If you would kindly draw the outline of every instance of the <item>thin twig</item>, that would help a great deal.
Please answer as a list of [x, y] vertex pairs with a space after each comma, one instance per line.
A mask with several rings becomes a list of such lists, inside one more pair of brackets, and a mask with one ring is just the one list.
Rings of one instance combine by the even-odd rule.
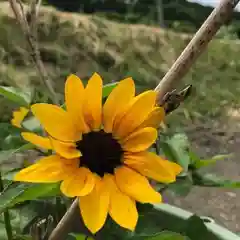
[[38, 71], [42, 84], [45, 85], [53, 102], [58, 105], [58, 98], [56, 93], [55, 92], [44, 65], [41, 59], [41, 58], [37, 41], [37, 16], [40, 2], [36, 3], [36, 0], [33, 0], [33, 2], [31, 6], [31, 22], [31, 27], [30, 27], [26, 18], [26, 14], [24, 13], [24, 9], [21, 1], [19, 0], [9, 0], [10, 5], [12, 9], [16, 19], [18, 22], [25, 36], [30, 48], [31, 54], [34, 64]]
[[[11, 223], [10, 216], [8, 209], [5, 209], [3, 213], [5, 228], [7, 236], [7, 239], [9, 240], [13, 240], [13, 235]], [[1, 171], [0, 174], [0, 192], [1, 194], [4, 190], [3, 179], [2, 181]]]
[[184, 50], [163, 78], [155, 89], [158, 93], [157, 103], [161, 105], [164, 96], [168, 91], [172, 90], [174, 84], [182, 78], [188, 71], [195, 61], [205, 49], [210, 41], [214, 36], [219, 29], [231, 15], [233, 11], [239, 0], [222, 0], [220, 4], [214, 10], [200, 28]]

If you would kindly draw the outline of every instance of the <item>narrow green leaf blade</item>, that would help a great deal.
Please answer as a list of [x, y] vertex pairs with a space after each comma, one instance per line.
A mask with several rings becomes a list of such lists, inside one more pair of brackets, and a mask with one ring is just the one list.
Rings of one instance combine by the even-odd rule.
[[115, 83], [110, 83], [103, 86], [102, 98], [104, 98], [108, 97], [112, 90], [117, 86], [118, 82], [113, 82]]
[[230, 157], [231, 156], [233, 155], [231, 154], [225, 154], [221, 155], [217, 155], [213, 157], [210, 159], [205, 159], [201, 160], [201, 158], [198, 162], [197, 160], [194, 165], [197, 169], [208, 166], [212, 164], [214, 164], [218, 161], [223, 160]]
[[146, 240], [187, 240], [188, 238], [184, 236], [180, 235], [182, 234], [166, 231], [163, 232], [152, 237], [146, 238]]
[[27, 185], [22, 184], [16, 185], [17, 184], [12, 184], [12, 185], [3, 191], [0, 195], [0, 214], [7, 208], [10, 206], [11, 206], [11, 202], [19, 196], [27, 189]]
[[194, 185], [208, 187], [216, 187], [233, 188], [240, 188], [240, 181], [234, 181], [226, 179], [224, 179], [213, 174], [207, 174], [196, 172], [195, 171], [192, 175]]
[[31, 93], [26, 91], [27, 92], [23, 92], [21, 89], [13, 88], [15, 87], [10, 87], [0, 86], [0, 95], [1, 95], [7, 99], [11, 101], [16, 103], [21, 106], [28, 106], [30, 104], [31, 100]]
[[32, 200], [44, 197], [49, 197], [58, 195], [60, 192], [59, 187], [59, 183], [43, 184], [21, 184], [17, 185], [14, 183], [7, 189], [1, 193], [0, 198], [0, 213], [4, 211], [5, 209], [13, 206], [17, 204], [28, 200]]
[[58, 195], [60, 192], [59, 187], [59, 183], [50, 183], [46, 184], [44, 183], [42, 184], [32, 184], [26, 189], [25, 189], [23, 193], [13, 200], [11, 201], [11, 205], [14, 205], [18, 203], [23, 202], [27, 200], [33, 200], [42, 197], [49, 197]]

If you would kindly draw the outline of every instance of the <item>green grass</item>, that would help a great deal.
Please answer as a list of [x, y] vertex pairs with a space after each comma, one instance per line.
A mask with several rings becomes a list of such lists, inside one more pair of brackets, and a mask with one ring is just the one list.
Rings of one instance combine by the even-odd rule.
[[[39, 32], [39, 39], [42, 58], [57, 90], [62, 93], [66, 76], [71, 73], [76, 73], [85, 80], [95, 71], [99, 72], [104, 78], [105, 82], [116, 81], [129, 76], [133, 77], [140, 90], [154, 88], [192, 37], [143, 25], [130, 25], [117, 23], [95, 16], [61, 13], [51, 8], [43, 7], [41, 14]], [[236, 41], [228, 41], [214, 40], [209, 46], [208, 50], [203, 54], [177, 87], [182, 87], [187, 84], [192, 83], [195, 89], [191, 98], [171, 117], [173, 121], [184, 122], [188, 119], [195, 120], [218, 119], [227, 115], [226, 113], [229, 108], [238, 108], [240, 104], [239, 98], [240, 94], [239, 74], [240, 70], [240, 43]], [[22, 87], [27, 85], [38, 86], [37, 73], [29, 58], [24, 38], [12, 15], [7, 3], [0, 3], [0, 55], [1, 59], [0, 74], [0, 83], [8, 85], [15, 85]], [[8, 120], [10, 105], [2, 100], [5, 108], [1, 107], [0, 114], [2, 121]]]

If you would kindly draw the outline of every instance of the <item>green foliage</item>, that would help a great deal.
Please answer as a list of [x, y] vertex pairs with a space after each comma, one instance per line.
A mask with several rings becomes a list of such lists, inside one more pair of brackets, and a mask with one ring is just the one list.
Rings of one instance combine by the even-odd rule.
[[147, 240], [187, 240], [187, 237], [185, 237], [179, 234], [171, 232], [164, 232], [162, 233], [156, 235], [156, 236], [148, 238], [145, 239]]
[[194, 167], [194, 168], [198, 169], [202, 167], [208, 166], [214, 164], [219, 161], [222, 160], [224, 160], [229, 157], [233, 155], [231, 154], [226, 154], [213, 156], [212, 158], [206, 159], [200, 159], [195, 153], [191, 152], [189, 154], [191, 159], [191, 163]]
[[186, 135], [184, 134], [179, 134], [181, 133], [170, 136], [161, 136], [160, 146], [164, 154], [167, 158], [168, 159], [177, 163], [182, 166], [183, 170], [184, 170], [183, 174], [187, 174], [189, 163], [190, 165], [189, 148], [190, 146]]
[[9, 100], [14, 102], [15, 103], [20, 105], [21, 106], [26, 106], [26, 107], [30, 104], [31, 100], [31, 93], [26, 91], [22, 91], [19, 89], [12, 87], [10, 87], [0, 86], [0, 95], [1, 95]]
[[235, 188], [240, 188], [240, 181], [234, 181], [226, 179], [224, 179], [221, 177], [217, 176], [213, 174], [203, 174], [199, 172], [193, 172], [193, 179], [194, 185], [208, 187], [218, 187], [234, 189]]
[[[201, 172], [201, 168], [209, 166], [216, 163], [217, 161], [226, 159], [231, 154], [225, 155], [216, 155], [211, 158], [207, 159], [203, 159], [199, 158], [197, 154], [192, 151], [191, 146], [186, 135], [182, 133], [170, 134], [172, 133], [165, 133], [160, 135], [161, 140], [158, 144], [161, 150], [161, 154], [167, 157], [167, 159], [177, 163], [183, 167], [184, 171], [178, 176], [178, 180], [168, 186], [168, 189], [174, 193], [179, 196], [186, 196], [191, 190], [193, 186], [216, 187], [221, 187], [234, 189], [240, 187], [240, 181], [234, 181], [222, 178], [213, 174], [205, 173]], [[161, 190], [161, 184], [160, 187]]]
[[111, 92], [117, 85], [118, 84], [116, 81], [115, 83], [111, 83], [104, 85], [103, 90], [103, 91], [102, 95], [103, 99], [107, 97], [108, 97], [108, 96]]
[[13, 149], [4, 150], [0, 152], [0, 163], [2, 163], [8, 161], [10, 157], [14, 156], [14, 154], [15, 154], [22, 151], [32, 149], [36, 146], [34, 146], [30, 143], [27, 144], [25, 144], [18, 148], [15, 149], [11, 148]]
[[30, 200], [35, 200], [39, 198], [55, 196], [59, 194], [59, 184], [10, 184], [2, 193], [0, 197], [1, 201], [0, 202], [0, 213], [1, 213], [8, 208], [15, 206], [17, 204]]
[[95, 240], [93, 238], [89, 237], [86, 238], [86, 236], [82, 234], [70, 234], [70, 236], [73, 236], [75, 240], [87, 240], [85, 239], [90, 240]]

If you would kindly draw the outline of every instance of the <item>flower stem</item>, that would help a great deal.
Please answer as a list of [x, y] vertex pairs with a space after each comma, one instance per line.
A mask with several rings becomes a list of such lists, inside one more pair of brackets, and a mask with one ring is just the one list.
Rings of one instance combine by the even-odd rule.
[[154, 144], [154, 147], [157, 155], [160, 155], [159, 146], [159, 130], [158, 133], [157, 138]]
[[56, 198], [56, 203], [55, 201], [56, 207], [56, 220], [58, 223], [61, 219], [61, 199], [58, 195]]
[[[9, 211], [6, 209], [3, 214], [4, 216], [4, 220], [5, 228], [7, 235], [8, 240], [13, 240], [13, 236], [11, 223]], [[0, 173], [0, 191], [1, 193], [4, 189], [4, 186], [3, 181], [1, 175], [1, 171]]]

